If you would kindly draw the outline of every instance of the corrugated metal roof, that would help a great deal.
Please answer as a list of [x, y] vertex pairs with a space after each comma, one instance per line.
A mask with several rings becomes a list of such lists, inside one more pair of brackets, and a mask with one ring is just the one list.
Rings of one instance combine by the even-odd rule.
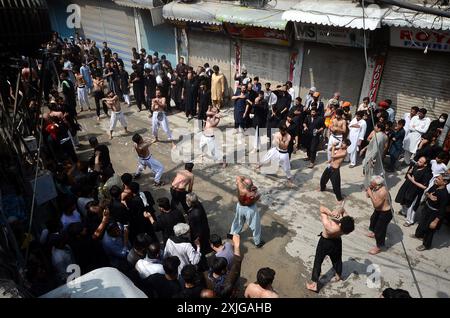
[[186, 4], [184, 3], [172, 2], [163, 6], [163, 18], [170, 20], [187, 21], [199, 23], [217, 25], [221, 25], [222, 22], [216, 19], [216, 15], [219, 10], [223, 10], [223, 5], [219, 3], [207, 2], [202, 2]]
[[223, 10], [219, 11], [217, 15], [216, 14], [216, 19], [224, 22], [261, 27], [280, 30], [285, 30], [286, 25], [288, 21], [282, 19], [283, 11], [275, 10], [254, 9], [252, 8], [236, 6], [228, 6]]
[[429, 14], [421, 13], [406, 9], [395, 7], [389, 9], [385, 15], [382, 20], [383, 25], [399, 27], [406, 27], [422, 29], [447, 30], [450, 30], [450, 18], [441, 17]]
[[352, 28], [373, 30], [381, 26], [381, 18], [387, 10], [376, 5], [370, 5], [364, 9], [365, 19], [363, 19], [363, 8], [357, 3], [353, 3], [349, 1], [331, 0], [304, 0], [292, 7], [292, 10], [285, 11], [282, 16], [282, 20], [313, 24], [328, 25], [338, 27]]
[[150, 9], [154, 8], [153, 1], [154, 0], [112, 0], [117, 4], [123, 6], [131, 7], [136, 8]]

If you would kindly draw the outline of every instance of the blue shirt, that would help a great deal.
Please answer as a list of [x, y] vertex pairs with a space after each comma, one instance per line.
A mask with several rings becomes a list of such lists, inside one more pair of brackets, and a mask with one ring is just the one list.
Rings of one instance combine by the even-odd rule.
[[[118, 237], [111, 237], [106, 231], [102, 240], [102, 245], [106, 255], [110, 258], [111, 265], [113, 265], [121, 260], [126, 260], [129, 250], [128, 248], [124, 246], [123, 236], [121, 235]], [[121, 225], [121, 231], [123, 234], [123, 228]]]

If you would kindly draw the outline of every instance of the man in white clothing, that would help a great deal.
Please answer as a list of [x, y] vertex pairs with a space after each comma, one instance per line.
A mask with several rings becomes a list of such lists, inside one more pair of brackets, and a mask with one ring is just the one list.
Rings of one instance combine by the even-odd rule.
[[310, 105], [310, 104], [313, 100], [313, 94], [317, 91], [316, 87], [311, 87], [309, 91], [305, 96], [304, 103], [305, 107]]
[[347, 150], [349, 154], [350, 159], [350, 163], [349, 168], [353, 168], [356, 165], [358, 149], [364, 139], [365, 134], [367, 126], [366, 122], [363, 118], [364, 112], [359, 110], [356, 114], [355, 118], [350, 122], [349, 127], [349, 137], [351, 144]]
[[138, 178], [141, 174], [144, 168], [148, 166], [154, 171], [155, 175], [155, 181], [154, 186], [161, 186], [164, 184], [161, 180], [161, 177], [164, 171], [164, 167], [159, 161], [154, 158], [150, 152], [150, 147], [154, 142], [146, 140], [145, 142], [141, 135], [136, 133], [132, 138], [133, 142], [135, 143], [134, 147], [138, 155], [138, 165], [136, 173], [134, 178]]
[[193, 247], [190, 241], [189, 236], [190, 228], [188, 224], [182, 223], [178, 223], [173, 227], [175, 236], [168, 239], [164, 251], [164, 258], [171, 256], [176, 256], [180, 259], [180, 264], [178, 270], [180, 275], [183, 267], [190, 264], [197, 265], [200, 261], [201, 256], [200, 249], [200, 242], [198, 238], [195, 241], [196, 248]]
[[404, 152], [405, 150], [404, 157], [404, 163], [408, 165], [410, 164], [410, 159], [414, 157], [421, 139], [422, 135], [427, 132], [428, 129], [431, 122], [430, 118], [426, 117], [425, 116], [427, 112], [426, 108], [422, 108], [418, 111], [417, 116], [415, 116], [411, 119], [409, 127], [409, 132], [405, 138], [403, 144]]
[[419, 107], [415, 106], [413, 107], [412, 107], [409, 113], [405, 113], [403, 118], [405, 121], [404, 129], [405, 131], [405, 137], [408, 135], [409, 131], [410, 122], [413, 117], [416, 116], [419, 110]]
[[155, 138], [156, 143], [158, 140], [158, 132], [160, 124], [162, 128], [167, 135], [170, 142], [172, 142], [172, 146], [175, 147], [175, 143], [173, 142], [173, 138], [169, 126], [166, 113], [166, 98], [162, 96], [161, 92], [159, 88], [156, 89], [156, 97], [152, 99], [151, 109], [153, 113], [152, 118], [152, 133]]
[[144, 279], [154, 274], [165, 274], [163, 267], [160, 260], [160, 254], [161, 250], [160, 248], [160, 244], [156, 242], [149, 244], [147, 251], [147, 254], [145, 258], [137, 261], [135, 268], [139, 274], [140, 278]]
[[273, 107], [277, 102], [277, 97], [270, 88], [271, 87], [271, 83], [265, 83], [264, 98], [264, 99], [268, 104], [268, 110], [272, 109]]

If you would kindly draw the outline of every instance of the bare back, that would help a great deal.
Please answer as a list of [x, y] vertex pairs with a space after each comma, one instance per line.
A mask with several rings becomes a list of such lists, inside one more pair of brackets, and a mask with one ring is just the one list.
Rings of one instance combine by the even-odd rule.
[[147, 158], [150, 154], [150, 150], [149, 150], [151, 143], [152, 142], [147, 142], [143, 141], [139, 144], [134, 144], [135, 149], [139, 157], [143, 158]]
[[373, 191], [373, 193], [374, 199], [372, 199], [372, 203], [373, 203], [375, 209], [379, 211], [389, 211], [391, 210], [391, 206], [388, 198], [389, 194], [387, 190], [386, 191], [386, 187], [382, 186], [377, 190]]
[[121, 111], [121, 107], [119, 98], [117, 95], [112, 98], [110, 98], [106, 99], [106, 103], [111, 110], [115, 112], [119, 112]]
[[291, 138], [290, 134], [286, 133], [285, 133], [284, 137], [280, 132], [278, 132], [274, 134], [275, 143], [280, 150], [282, 150], [287, 151], [288, 149], [289, 143], [291, 139]]
[[270, 286], [270, 289], [265, 289], [260, 286], [261, 285], [254, 283], [250, 283], [252, 284], [249, 284], [245, 291], [245, 298], [279, 298], [279, 296]]

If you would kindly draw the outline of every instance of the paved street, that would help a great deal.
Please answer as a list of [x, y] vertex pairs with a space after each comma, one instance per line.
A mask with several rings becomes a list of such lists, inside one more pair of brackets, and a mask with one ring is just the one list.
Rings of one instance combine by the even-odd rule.
[[[229, 231], [234, 212], [236, 201], [235, 175], [249, 175], [263, 195], [259, 205], [262, 218], [262, 237], [268, 243], [261, 249], [256, 249], [252, 242], [250, 229], [242, 234], [242, 250], [245, 257], [242, 268], [242, 285], [255, 281], [257, 270], [262, 267], [272, 267], [276, 272], [274, 287], [281, 297], [377, 297], [384, 288], [389, 287], [407, 289], [413, 297], [418, 297], [418, 292], [403, 249], [403, 243], [423, 297], [449, 297], [450, 289], [450, 229], [444, 225], [435, 237], [432, 250], [421, 252], [414, 250], [421, 242], [409, 237], [416, 227], [403, 228], [403, 217], [396, 214], [388, 229], [387, 244], [389, 250], [376, 256], [369, 255], [368, 251], [374, 244], [374, 240], [365, 236], [372, 210], [370, 201], [360, 189], [363, 179], [361, 166], [351, 169], [346, 165], [341, 169], [342, 189], [346, 199], [345, 207], [349, 214], [355, 217], [356, 230], [343, 240], [343, 281], [336, 283], [327, 283], [318, 295], [307, 291], [304, 286], [311, 273], [318, 236], [321, 231], [319, 204], [332, 208], [337, 204], [333, 192], [320, 193], [316, 191], [323, 168], [326, 154], [319, 151], [318, 158], [319, 166], [307, 170], [303, 151], [293, 155], [291, 162], [296, 188], [288, 188], [284, 185], [285, 177], [280, 169], [278, 175], [264, 176], [255, 172], [253, 166], [242, 164], [233, 164], [224, 169], [219, 165], [198, 164], [194, 167], [195, 181], [194, 190], [200, 197], [207, 212], [211, 231], [224, 237]], [[113, 140], [109, 142], [107, 134], [109, 119], [103, 117], [98, 123], [94, 112], [82, 112], [79, 117], [84, 130], [80, 135], [82, 146], [80, 153], [90, 153], [86, 138], [95, 134], [101, 142], [109, 146], [114, 167], [117, 173], [134, 172], [136, 167], [136, 158], [131, 139], [132, 133], [137, 132], [150, 138], [151, 127], [147, 112], [137, 112], [135, 106], [125, 109], [130, 133], [125, 136], [119, 123]], [[160, 129], [161, 142], [152, 146], [152, 154], [166, 166], [163, 179], [167, 184], [174, 176], [176, 170], [183, 164], [171, 162], [171, 146]], [[139, 181], [144, 188], [151, 191], [155, 198], [169, 195], [167, 185], [160, 189], [153, 189], [153, 179], [147, 169]], [[402, 182], [405, 170], [388, 176], [388, 183], [391, 189], [391, 197], [395, 196]], [[171, 128], [188, 127], [183, 113], [168, 116]], [[323, 283], [329, 281], [334, 274], [331, 270], [331, 262], [327, 259], [322, 266]], [[228, 116], [221, 120], [220, 128], [231, 127], [233, 114], [227, 110]], [[400, 205], [394, 204], [397, 212]], [[370, 281], [374, 276], [375, 282]]]

